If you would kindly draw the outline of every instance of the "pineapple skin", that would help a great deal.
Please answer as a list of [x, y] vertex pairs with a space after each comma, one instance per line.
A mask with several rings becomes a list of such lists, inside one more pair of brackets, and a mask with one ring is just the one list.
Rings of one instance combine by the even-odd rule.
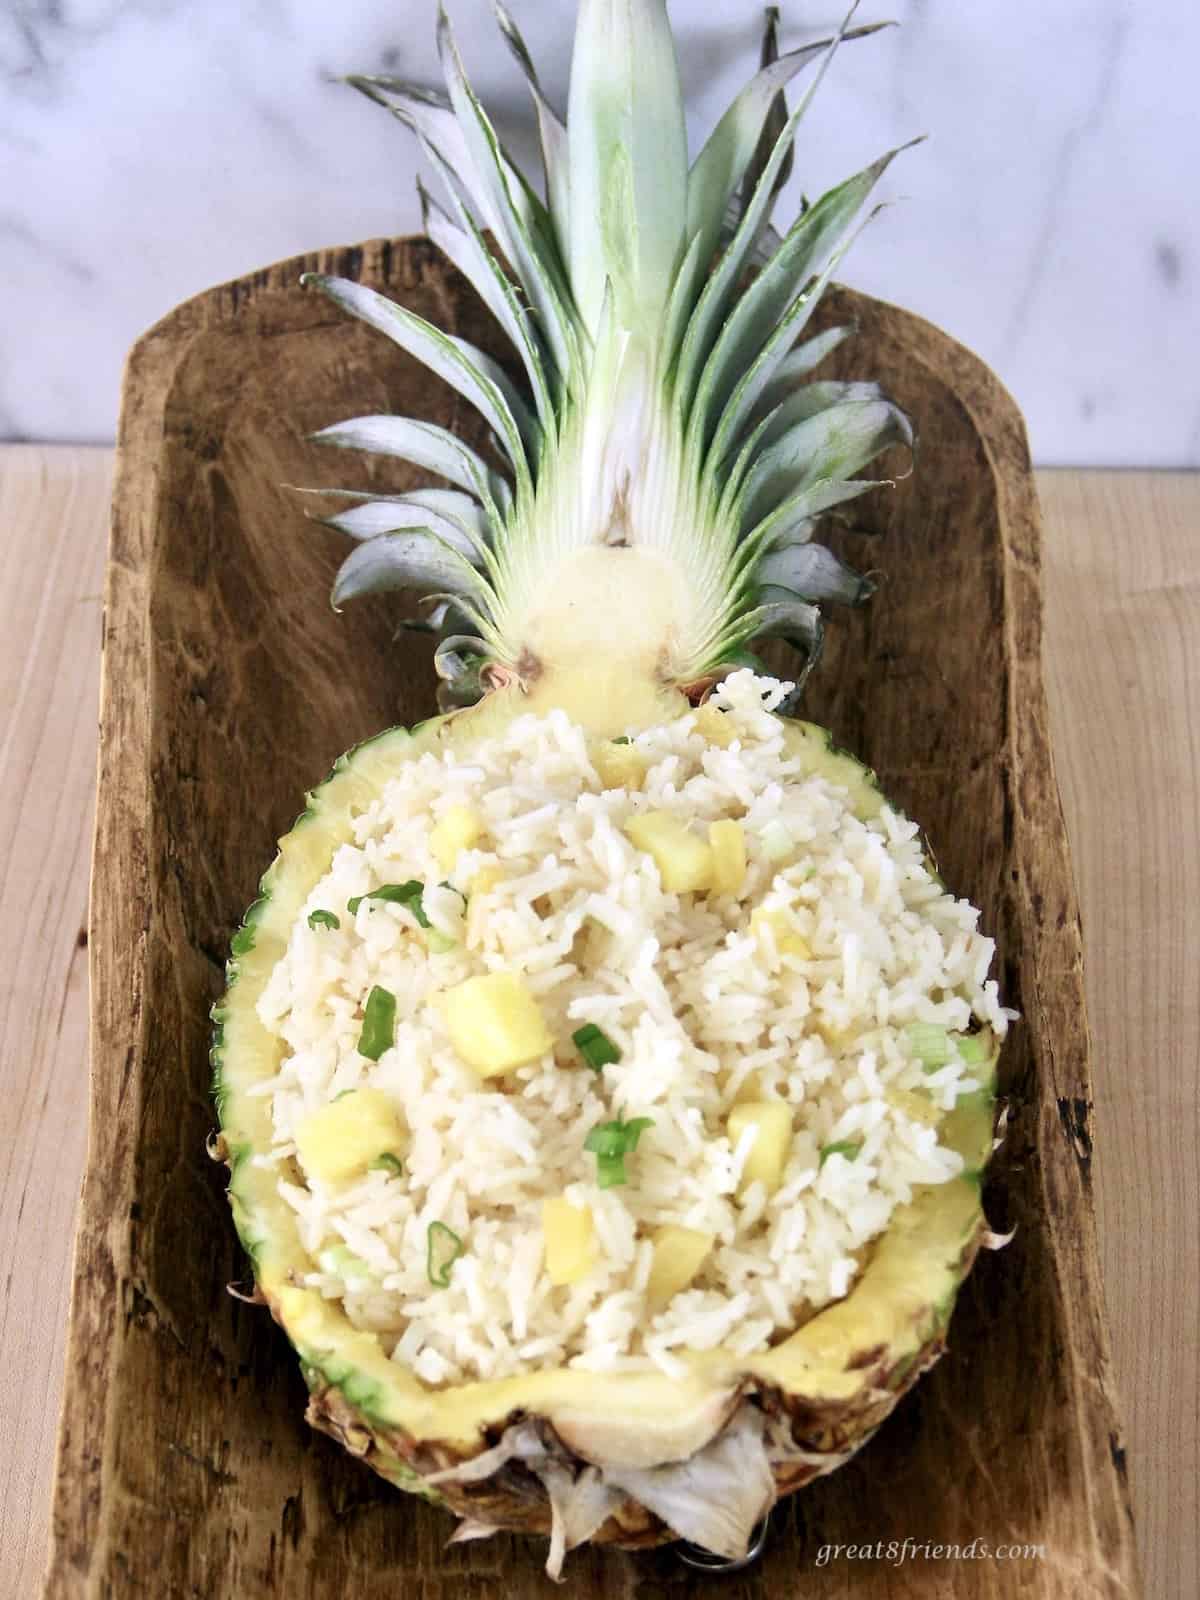
[[[476, 1417], [473, 1438], [458, 1424], [440, 1434], [422, 1416], [411, 1374], [398, 1379], [418, 1425], [401, 1424], [367, 1349], [371, 1338], [350, 1328], [334, 1342], [315, 1334], [304, 1298], [270, 1257], [285, 1206], [248, 1159], [256, 1148], [245, 1127], [247, 1077], [255, 1076], [254, 994], [282, 952], [288, 926], [351, 827], [350, 814], [376, 793], [396, 765], [443, 741], [486, 737], [511, 716], [530, 709], [528, 700], [498, 692], [474, 707], [406, 730], [393, 728], [342, 757], [287, 836], [233, 942], [226, 994], [214, 1009], [214, 1092], [222, 1129], [212, 1153], [230, 1167], [229, 1197], [237, 1231], [254, 1267], [258, 1295], [296, 1348], [309, 1392], [306, 1420], [398, 1488], [504, 1530], [548, 1536], [552, 1521], [549, 1501], [530, 1481], [502, 1471], [478, 1484], [429, 1484], [427, 1478], [484, 1452], [516, 1414], [539, 1416], [548, 1437], [561, 1439], [561, 1459], [576, 1470], [603, 1457], [574, 1412], [565, 1443], [555, 1429], [559, 1396], [581, 1407], [596, 1383], [593, 1374], [532, 1374], [556, 1384], [556, 1400], [538, 1411], [513, 1392], [525, 1379], [473, 1388], [498, 1390], [489, 1412]], [[950, 1114], [942, 1131], [966, 1156], [964, 1175], [897, 1212], [870, 1269], [848, 1297], [821, 1313], [765, 1359], [743, 1361], [740, 1373], [715, 1376], [703, 1409], [703, 1442], [719, 1433], [740, 1402], [750, 1397], [787, 1432], [804, 1457], [780, 1462], [773, 1468], [777, 1496], [787, 1495], [839, 1466], [874, 1433], [898, 1402], [942, 1354], [956, 1297], [987, 1235], [980, 1183], [993, 1146], [995, 1050], [982, 1088]], [[781, 717], [807, 768], [849, 788], [859, 815], [872, 816], [885, 802], [871, 771], [835, 747], [826, 730]], [[678, 1535], [629, 1495], [590, 1540], [639, 1550], [672, 1542]], [[647, 699], [640, 687], [629, 704], [609, 707], [606, 715], [625, 726], [647, 712]], [[626, 1391], [630, 1439], [648, 1431], [635, 1382]], [[798, 1338], [808, 1340], [808, 1352], [797, 1366], [779, 1359]], [[674, 694], [658, 705], [659, 714], [684, 714], [687, 702]], [[624, 1390], [620, 1382], [604, 1391], [605, 1408]], [[873, 1269], [880, 1280], [866, 1298], [861, 1294]], [[680, 1384], [680, 1413], [695, 1401]], [[595, 1417], [597, 1440], [613, 1419]]]

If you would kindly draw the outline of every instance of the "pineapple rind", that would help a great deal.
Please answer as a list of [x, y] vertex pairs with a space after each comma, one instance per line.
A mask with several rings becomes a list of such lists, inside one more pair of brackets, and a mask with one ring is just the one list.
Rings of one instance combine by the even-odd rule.
[[[364, 803], [394, 765], [446, 739], [469, 741], [527, 706], [520, 694], [501, 691], [475, 708], [425, 726], [418, 735], [393, 729], [340, 760], [285, 840], [245, 923], [253, 932], [229, 965], [230, 988], [215, 1008], [213, 1054], [235, 1226], [252, 1260], [260, 1290], [301, 1355], [313, 1395], [309, 1419], [344, 1439], [353, 1431], [352, 1449], [398, 1486], [436, 1498], [419, 1474], [485, 1448], [486, 1436], [516, 1411], [547, 1416], [631, 1417], [670, 1440], [718, 1397], [748, 1385], [809, 1416], [829, 1413], [839, 1439], [862, 1437], [880, 1421], [880, 1393], [897, 1396], [938, 1354], [952, 1303], [984, 1231], [980, 1179], [993, 1145], [993, 1063], [981, 1088], [948, 1116], [942, 1128], [967, 1161], [962, 1178], [918, 1194], [899, 1211], [853, 1291], [770, 1351], [742, 1360], [720, 1350], [692, 1354], [686, 1380], [654, 1374], [581, 1374], [559, 1369], [437, 1392], [386, 1357], [374, 1336], [353, 1328], [337, 1307], [290, 1281], [305, 1259], [288, 1209], [278, 1197], [273, 1176], [248, 1159], [271, 1138], [266, 1103], [242, 1091], [276, 1069], [275, 1048], [253, 1010], [289, 928], [344, 835], [353, 808]], [[825, 729], [788, 721], [788, 739], [810, 770], [846, 787], [857, 815], [870, 818], [886, 803], [873, 774], [834, 747]], [[638, 1525], [635, 1508], [600, 1536], [650, 1544], [670, 1535], [650, 1519]], [[488, 1515], [529, 1528], [530, 1507], [507, 1503], [498, 1490]], [[797, 1487], [796, 1477], [780, 1471], [781, 1489]], [[457, 1495], [447, 1487], [441, 1498], [458, 1510]], [[870, 1363], [854, 1365], [866, 1349], [873, 1353]]]

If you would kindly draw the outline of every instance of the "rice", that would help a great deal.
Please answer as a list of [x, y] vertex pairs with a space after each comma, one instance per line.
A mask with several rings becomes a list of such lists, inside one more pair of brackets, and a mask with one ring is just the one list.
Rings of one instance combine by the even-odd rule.
[[[432, 751], [400, 767], [311, 894], [258, 1005], [261, 1020], [283, 1043], [281, 1071], [259, 1089], [271, 1098], [275, 1144], [259, 1160], [275, 1168], [313, 1268], [305, 1279], [430, 1385], [499, 1378], [536, 1366], [680, 1372], [679, 1352], [725, 1345], [744, 1356], [765, 1348], [851, 1288], [871, 1245], [916, 1186], [949, 1181], [962, 1161], [896, 1091], [916, 1091], [943, 1113], [978, 1085], [958, 1055], [932, 1073], [915, 1058], [905, 1030], [916, 1021], [959, 1032], [984, 1023], [1003, 1036], [1008, 1018], [987, 975], [994, 952], [971, 905], [948, 894], [925, 865], [916, 826], [889, 809], [868, 823], [854, 818], [845, 791], [803, 770], [770, 712], [787, 686], [739, 671], [715, 695], [738, 737], [725, 749], [706, 740], [692, 715], [639, 734], [633, 742], [650, 765], [639, 792], [600, 788], [585, 733], [562, 712], [523, 717], [465, 752]], [[502, 970], [518, 974], [535, 995], [557, 1044], [553, 1055], [483, 1082], [453, 1050], [435, 997], [475, 974]], [[295, 1156], [301, 1121], [346, 1090], [370, 1086], [392, 1097], [409, 1129], [402, 1174], [375, 1169], [342, 1184], [306, 1177]], [[645, 810], [673, 811], [701, 826], [731, 815], [742, 823], [748, 846], [748, 875], [737, 897], [665, 893], [655, 863], [628, 840], [622, 824]], [[725, 1120], [750, 1085], [753, 1098], [790, 1102], [794, 1133], [779, 1188], [738, 1190], [752, 1135], [731, 1144]], [[553, 1287], [543, 1265], [542, 1200], [558, 1196], [591, 1211], [598, 1249], [595, 1267], [575, 1285]], [[646, 1305], [654, 1229], [669, 1222], [713, 1235], [715, 1244], [695, 1281], [656, 1313]], [[615, 1116], [650, 1118], [621, 1186], [601, 1190], [587, 1134]], [[471, 806], [486, 822], [480, 840], [457, 858], [451, 888], [431, 852], [430, 827], [453, 805]], [[395, 1043], [376, 1063], [358, 1052], [365, 998], [376, 984], [396, 995]], [[431, 955], [409, 906], [364, 899], [352, 916], [347, 903], [386, 882], [422, 881], [424, 915], [450, 949]], [[451, 1229], [464, 1247], [443, 1288], [430, 1281], [426, 1251], [433, 1222]], [[786, 954], [749, 917], [756, 906], [789, 912], [811, 955]], [[585, 1022], [597, 1024], [622, 1052], [620, 1062], [589, 1071], [570, 1039]], [[466, 897], [458, 891], [485, 868], [501, 868], [492, 887]], [[340, 927], [308, 926], [313, 910], [336, 911]], [[852, 1159], [821, 1158], [835, 1143], [858, 1148]]]

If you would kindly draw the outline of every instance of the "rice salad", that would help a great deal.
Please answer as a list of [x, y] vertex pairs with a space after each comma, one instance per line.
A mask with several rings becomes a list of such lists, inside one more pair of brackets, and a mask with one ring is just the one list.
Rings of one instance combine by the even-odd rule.
[[[312, 1267], [302, 1283], [342, 1302], [347, 1316], [430, 1386], [501, 1378], [535, 1367], [683, 1372], [682, 1353], [721, 1346], [742, 1357], [767, 1348], [849, 1290], [897, 1206], [960, 1173], [962, 1157], [939, 1142], [939, 1120], [979, 1084], [975, 1029], [1003, 1037], [1009, 1017], [988, 974], [994, 951], [971, 904], [948, 894], [925, 860], [917, 827], [892, 809], [859, 821], [844, 791], [790, 754], [775, 709], [790, 686], [742, 670], [725, 679], [702, 710], [616, 743], [633, 778], [607, 787], [597, 768], [597, 742], [563, 712], [517, 718], [499, 735], [402, 763], [315, 887], [257, 1006], [261, 1021], [282, 1043], [281, 1069], [254, 1091], [271, 1097], [274, 1145], [254, 1160], [275, 1170]], [[503, 973], [544, 1025], [547, 1047], [525, 1063], [487, 1077], [456, 1048], [455, 998], [471, 980]], [[737, 891], [696, 893], [664, 889], [661, 862], [626, 831], [638, 817], [665, 815], [702, 840], [710, 824], [736, 821], [745, 859]], [[365, 1092], [395, 1120], [394, 1146], [363, 1170], [336, 1177], [305, 1166], [305, 1125]], [[744, 1125], [746, 1106], [774, 1106], [790, 1129], [774, 1183], [747, 1176], [757, 1130]], [[684, 1286], [663, 1301], [654, 1252], [664, 1230], [709, 1243]], [[587, 1259], [567, 1282], [547, 1266], [549, 1205], [587, 1229]], [[465, 815], [477, 820], [448, 871], [437, 824]]]

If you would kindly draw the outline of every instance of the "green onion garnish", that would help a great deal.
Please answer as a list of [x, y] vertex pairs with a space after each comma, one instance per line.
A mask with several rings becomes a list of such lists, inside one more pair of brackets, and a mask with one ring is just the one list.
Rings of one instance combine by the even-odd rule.
[[455, 1261], [462, 1255], [464, 1248], [461, 1238], [447, 1226], [438, 1220], [429, 1224], [427, 1236], [427, 1277], [435, 1287], [445, 1288], [449, 1286], [451, 1269]]
[[364, 1011], [363, 1025], [358, 1045], [358, 1052], [369, 1060], [377, 1061], [394, 1044], [396, 1002], [394, 994], [377, 984], [370, 990]]
[[907, 1042], [912, 1053], [928, 1072], [949, 1064], [952, 1058], [953, 1051], [946, 1029], [938, 1024], [918, 1022], [909, 1025], [905, 1030]]
[[433, 954], [444, 954], [456, 948], [459, 941], [435, 928], [430, 928], [425, 935], [425, 941], [428, 951]]
[[615, 738], [610, 741], [613, 745], [628, 745], [632, 743], [631, 737], [627, 735], [623, 735]]
[[622, 1054], [619, 1048], [596, 1024], [587, 1023], [572, 1034], [573, 1041], [589, 1068], [595, 1072], [601, 1071], [604, 1066], [621, 1061]]
[[602, 1189], [626, 1184], [627, 1178], [624, 1163], [626, 1156], [636, 1150], [642, 1131], [654, 1124], [652, 1119], [643, 1116], [624, 1123], [618, 1116], [616, 1120], [598, 1125], [589, 1132], [584, 1143], [584, 1149], [597, 1156], [597, 1184]]
[[387, 1172], [393, 1176], [399, 1177], [404, 1175], [404, 1168], [402, 1160], [397, 1156], [389, 1152], [385, 1152], [369, 1164], [369, 1170]]
[[354, 916], [363, 900], [377, 900], [404, 905], [411, 911], [422, 928], [429, 929], [430, 923], [423, 907], [424, 884], [417, 880], [410, 880], [401, 884], [388, 884], [362, 895], [351, 898], [347, 903], [347, 911]]
[[309, 928], [314, 930], [319, 927], [334, 929], [340, 928], [340, 918], [333, 912], [322, 909], [311, 911], [307, 919]]
[[839, 1155], [849, 1162], [855, 1160], [863, 1148], [862, 1141], [847, 1140], [832, 1143], [821, 1148], [819, 1160], [819, 1168], [824, 1166], [825, 1162], [834, 1155]]
[[979, 1034], [953, 1035], [954, 1042], [960, 1059], [968, 1065], [982, 1065], [987, 1061], [989, 1053], [983, 1035]]

